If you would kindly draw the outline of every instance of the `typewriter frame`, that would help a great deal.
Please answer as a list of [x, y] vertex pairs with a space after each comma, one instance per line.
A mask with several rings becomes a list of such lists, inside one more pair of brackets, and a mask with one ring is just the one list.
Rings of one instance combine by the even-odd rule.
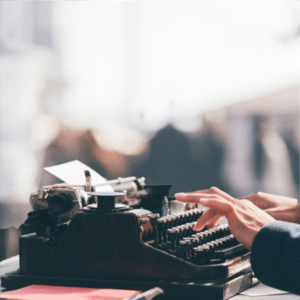
[[49, 247], [45, 238], [32, 234], [20, 236], [20, 270], [15, 273], [7, 274], [1, 278], [3, 286], [9, 289], [16, 288], [30, 284], [45, 284], [90, 287], [134, 289], [145, 290], [157, 286], [165, 290], [164, 298], [177, 298], [196, 299], [201, 295], [201, 299], [226, 299], [252, 285], [253, 281], [250, 265], [249, 253], [223, 263], [214, 265], [196, 265], [146, 244], [140, 238], [139, 217], [133, 213], [111, 213], [103, 214], [81, 211], [75, 215], [56, 246]]

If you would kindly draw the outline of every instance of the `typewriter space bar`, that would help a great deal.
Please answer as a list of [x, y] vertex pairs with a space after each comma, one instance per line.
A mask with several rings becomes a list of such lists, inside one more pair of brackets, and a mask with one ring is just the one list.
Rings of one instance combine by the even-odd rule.
[[230, 256], [237, 254], [241, 252], [245, 252], [245, 250], [247, 250], [243, 245], [239, 244], [234, 246], [220, 250], [216, 250], [214, 254], [214, 258], [219, 259], [223, 259]]

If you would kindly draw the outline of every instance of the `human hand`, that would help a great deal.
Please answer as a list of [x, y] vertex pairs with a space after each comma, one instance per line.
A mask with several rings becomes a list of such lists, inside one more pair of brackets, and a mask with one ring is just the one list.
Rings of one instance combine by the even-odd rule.
[[276, 195], [262, 192], [258, 192], [257, 194], [253, 193], [247, 196], [239, 198], [237, 199], [247, 199], [260, 208], [264, 210], [269, 209], [287, 209], [296, 206], [298, 202], [297, 199], [293, 198]]
[[199, 203], [209, 208], [199, 219], [194, 227], [194, 230], [199, 231], [203, 229], [206, 225], [210, 228], [216, 226], [224, 215], [227, 219], [231, 232], [240, 243], [250, 250], [255, 236], [263, 226], [275, 220], [274, 218], [256, 206], [250, 200], [239, 200], [234, 198], [222, 191], [214, 187], [210, 189], [186, 194], [183, 193], [175, 194], [175, 198], [180, 202], [195, 203]]
[[279, 220], [291, 222], [300, 223], [300, 206], [298, 203], [297, 199], [276, 195], [271, 194], [267, 193], [259, 192], [256, 194], [251, 194], [245, 197], [237, 198], [241, 200], [246, 199], [252, 202], [253, 204], [262, 209], [270, 215], [277, 220]]

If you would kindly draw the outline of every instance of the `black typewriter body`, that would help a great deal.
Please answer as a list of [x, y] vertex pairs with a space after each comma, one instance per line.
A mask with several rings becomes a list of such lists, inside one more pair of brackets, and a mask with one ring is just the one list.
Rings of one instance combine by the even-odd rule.
[[162, 217], [158, 214], [142, 208], [133, 209], [125, 204], [116, 203], [115, 196], [103, 196], [95, 194], [98, 198], [97, 204], [88, 205], [74, 215], [71, 221], [55, 227], [55, 235], [50, 238], [36, 232], [21, 236], [19, 241], [20, 251], [20, 269], [16, 272], [2, 276], [2, 285], [9, 289], [16, 288], [30, 284], [40, 284], [145, 290], [154, 287], [161, 287], [165, 292], [162, 297], [172, 299], [226, 299], [252, 285], [254, 281], [250, 266], [250, 252], [237, 242], [231, 234], [227, 225], [218, 226], [212, 229], [195, 232], [192, 227], [204, 211], [197, 208], [174, 214], [165, 213]]

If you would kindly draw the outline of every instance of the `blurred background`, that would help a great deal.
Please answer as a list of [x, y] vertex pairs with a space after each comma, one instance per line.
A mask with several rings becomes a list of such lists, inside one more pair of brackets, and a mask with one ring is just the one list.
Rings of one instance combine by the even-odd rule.
[[44, 185], [59, 182], [55, 177], [45, 172], [42, 168], [78, 159], [108, 179], [124, 176], [145, 176], [147, 184], [173, 184], [171, 194], [217, 186], [236, 197], [244, 196], [252, 192], [262, 191], [299, 198], [299, 112], [300, 56], [300, 4], [295, 1], [234, 2], [198, 1], [0, 1], [0, 108], [1, 128], [0, 177], [0, 228], [21, 225], [30, 210], [29, 195]]

